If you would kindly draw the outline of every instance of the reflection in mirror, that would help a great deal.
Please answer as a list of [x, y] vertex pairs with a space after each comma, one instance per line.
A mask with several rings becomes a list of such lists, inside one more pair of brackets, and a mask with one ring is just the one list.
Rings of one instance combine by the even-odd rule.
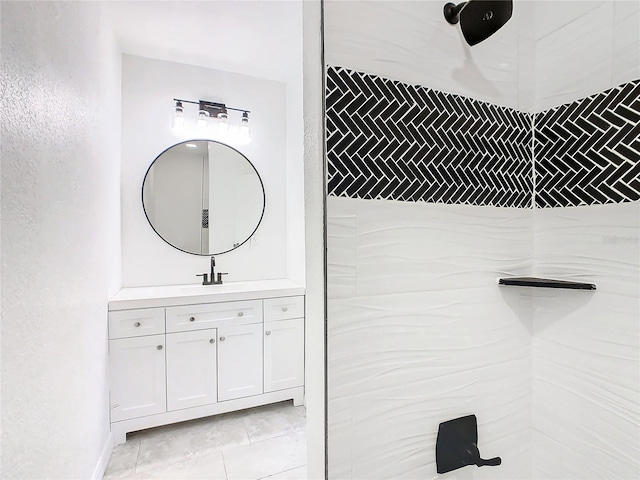
[[169, 148], [159, 155], [150, 166], [143, 182], [142, 197], [144, 210], [149, 222], [158, 235], [174, 247], [189, 253], [201, 255], [220, 254], [237, 248], [251, 237], [261, 221], [265, 205], [264, 187], [257, 171], [250, 161], [238, 151], [222, 143], [206, 140], [194, 140], [180, 143]]

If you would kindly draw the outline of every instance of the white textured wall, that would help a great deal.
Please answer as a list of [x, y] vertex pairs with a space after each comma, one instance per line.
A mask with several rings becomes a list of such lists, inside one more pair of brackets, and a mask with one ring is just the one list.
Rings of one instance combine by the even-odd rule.
[[305, 310], [305, 402], [307, 414], [307, 452], [308, 457], [307, 476], [309, 480], [325, 479], [325, 347], [326, 343], [325, 330], [325, 278], [324, 209], [325, 195], [324, 189], [323, 122], [322, 110], [323, 98], [322, 84], [323, 66], [321, 61], [322, 53], [321, 24], [322, 18], [320, 0], [308, 0], [303, 3], [303, 31], [304, 53], [303, 63], [304, 137], [304, 185], [305, 243], [304, 247], [306, 283]]
[[[436, 478], [435, 445], [438, 423], [464, 415], [477, 414], [480, 451], [485, 458], [501, 456], [504, 464], [499, 468], [485, 468], [473, 472], [473, 478], [501, 479], [530, 478], [531, 380], [531, 339], [530, 302], [517, 291], [505, 291], [496, 285], [497, 276], [529, 273], [531, 266], [532, 210], [355, 199], [328, 197], [328, 302], [329, 478], [377, 479]], [[470, 478], [463, 470], [446, 478]]]
[[[157, 155], [170, 146], [186, 139], [175, 136], [170, 128], [174, 98], [219, 101], [233, 107], [246, 108], [251, 111], [252, 142], [247, 145], [235, 147], [254, 164], [264, 183], [266, 202], [265, 214], [253, 240], [230, 252], [216, 257], [218, 271], [228, 272], [227, 282], [287, 277], [287, 158], [285, 84], [243, 75], [140, 57], [123, 55], [122, 75], [122, 251], [123, 286], [129, 287], [150, 285], [195, 284], [199, 282], [198, 274], [209, 270], [209, 257], [188, 254], [173, 248], [158, 237], [146, 220], [141, 201], [141, 187], [147, 169]], [[221, 197], [222, 202], [230, 201]]]
[[534, 310], [533, 349], [533, 442], [534, 478], [557, 479], [613, 478], [620, 479], [636, 479], [640, 476], [640, 202], [568, 208], [540, 209], [535, 210], [535, 271], [537, 275], [596, 283], [596, 292], [537, 290], [532, 294]]
[[[304, 99], [303, 74], [303, 1], [289, 2], [295, 14], [290, 14], [291, 25], [295, 32], [295, 41], [291, 40], [292, 48], [295, 52], [288, 61], [292, 72], [290, 80], [286, 82], [286, 119], [287, 123], [286, 138], [286, 160], [287, 230], [287, 278], [300, 283], [305, 283], [305, 246], [304, 150], [304, 114], [303, 107]], [[304, 54], [316, 58], [313, 51], [304, 52]], [[321, 88], [318, 84], [316, 94], [320, 94]]]
[[89, 478], [98, 473], [101, 453], [110, 454], [107, 370], [107, 300], [120, 287], [119, 176], [120, 61], [99, 4], [82, 2], [2, 2], [2, 405], [2, 478], [30, 479], [51, 478]]
[[534, 111], [540, 111], [594, 94], [620, 84], [640, 78], [640, 2], [636, 0], [583, 0], [579, 1], [543, 1], [535, 2], [533, 21], [535, 32], [535, 88]]

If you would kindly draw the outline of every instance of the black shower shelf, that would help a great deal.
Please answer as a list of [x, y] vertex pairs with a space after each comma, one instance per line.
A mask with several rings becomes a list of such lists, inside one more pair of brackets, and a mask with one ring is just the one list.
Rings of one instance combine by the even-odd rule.
[[581, 290], [596, 290], [596, 284], [569, 281], [535, 277], [509, 277], [507, 278], [500, 278], [498, 281], [498, 285], [513, 286], [537, 287], [548, 288], [572, 289]]

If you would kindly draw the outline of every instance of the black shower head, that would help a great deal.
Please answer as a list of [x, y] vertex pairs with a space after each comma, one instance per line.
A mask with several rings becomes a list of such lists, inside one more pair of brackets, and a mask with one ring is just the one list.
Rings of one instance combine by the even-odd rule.
[[500, 29], [512, 17], [513, 5], [512, 0], [471, 0], [457, 5], [448, 2], [444, 7], [444, 15], [447, 21], [452, 24], [456, 24], [460, 21], [462, 32], [468, 44], [472, 46], [483, 41]]

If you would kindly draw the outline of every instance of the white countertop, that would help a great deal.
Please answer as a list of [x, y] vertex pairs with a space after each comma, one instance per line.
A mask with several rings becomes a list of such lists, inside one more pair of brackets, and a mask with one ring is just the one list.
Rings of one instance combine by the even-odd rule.
[[124, 288], [111, 298], [108, 304], [108, 310], [112, 311], [129, 309], [198, 304], [206, 303], [244, 300], [304, 295], [305, 287], [286, 279], [278, 279], [276, 280], [267, 280], [225, 283], [221, 285], [178, 285]]

